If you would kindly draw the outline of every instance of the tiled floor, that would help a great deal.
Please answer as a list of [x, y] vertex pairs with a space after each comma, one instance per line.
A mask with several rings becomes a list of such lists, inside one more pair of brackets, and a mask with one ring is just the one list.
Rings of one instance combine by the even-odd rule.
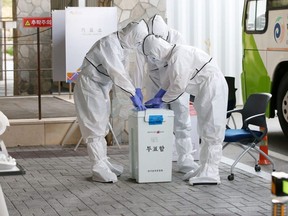
[[183, 175], [175, 170], [175, 163], [173, 163], [172, 181], [165, 183], [149, 183], [139, 184], [130, 178], [128, 146], [123, 144], [119, 150], [116, 146], [108, 146], [108, 154], [112, 162], [124, 165], [124, 172], [119, 178], [117, 183], [112, 184], [92, 182], [90, 176], [90, 165], [85, 146], [80, 146], [77, 151], [73, 151], [74, 146], [54, 147], [22, 148], [9, 149], [9, 152], [26, 171], [26, 175], [4, 176], [0, 177], [1, 184], [6, 200], [10, 216], [54, 216], [61, 215], [89, 216], [98, 215], [103, 216], [108, 215], [118, 216], [143, 215], [152, 216], [165, 215], [169, 216], [180, 215], [193, 215], [197, 216], [216, 215], [245, 215], [249, 216], [266, 215], [271, 215], [271, 202], [270, 181], [237, 168], [234, 181], [228, 181], [229, 167], [226, 163], [221, 163], [220, 169], [221, 179], [221, 185], [192, 186], [181, 179]]

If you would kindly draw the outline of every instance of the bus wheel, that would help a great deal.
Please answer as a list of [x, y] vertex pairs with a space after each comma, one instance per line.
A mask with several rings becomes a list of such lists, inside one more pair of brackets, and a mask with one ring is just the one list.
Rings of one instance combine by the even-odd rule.
[[288, 138], [288, 73], [282, 80], [279, 86], [277, 97], [277, 112], [278, 118], [283, 132]]

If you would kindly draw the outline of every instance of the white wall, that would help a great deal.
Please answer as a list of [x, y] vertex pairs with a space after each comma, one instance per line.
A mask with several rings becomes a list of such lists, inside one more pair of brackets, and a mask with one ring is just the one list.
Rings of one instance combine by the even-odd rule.
[[181, 32], [189, 45], [192, 45], [201, 48], [211, 55], [218, 63], [225, 76], [232, 76], [236, 78], [237, 98], [237, 104], [242, 104], [241, 85], [240, 75], [242, 70], [242, 41], [241, 24], [243, 4], [244, 0], [236, 0], [238, 1], [230, 0], [167, 0], [167, 21], [169, 26]]

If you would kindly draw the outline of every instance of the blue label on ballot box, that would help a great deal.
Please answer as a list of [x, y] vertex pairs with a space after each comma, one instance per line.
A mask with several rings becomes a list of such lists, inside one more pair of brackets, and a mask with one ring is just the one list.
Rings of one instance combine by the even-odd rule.
[[163, 115], [153, 115], [149, 116], [149, 125], [158, 125], [163, 123]]

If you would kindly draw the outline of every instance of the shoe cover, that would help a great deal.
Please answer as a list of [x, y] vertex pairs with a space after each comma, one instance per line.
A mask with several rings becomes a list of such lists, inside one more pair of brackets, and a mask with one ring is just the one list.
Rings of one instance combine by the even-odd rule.
[[1, 150], [0, 153], [0, 170], [7, 170], [15, 168], [17, 164], [15, 159], [10, 156], [6, 156], [6, 154], [4, 154]]
[[104, 138], [102, 137], [98, 137], [90, 140], [88, 141], [91, 141], [87, 143], [87, 149], [88, 155], [92, 164], [92, 179], [93, 181], [102, 182], [113, 182], [111, 183], [117, 182], [117, 176], [111, 171], [109, 167], [105, 162], [107, 159], [106, 149], [105, 146], [106, 142]]
[[189, 179], [189, 184], [192, 185], [216, 185], [221, 183], [220, 180], [220, 179], [209, 177], [193, 177]]
[[194, 160], [193, 156], [190, 154], [186, 154], [179, 157], [178, 156], [177, 167], [178, 172], [184, 173], [185, 174], [191, 171], [195, 172], [199, 167], [199, 166]]
[[193, 177], [194, 177], [198, 174], [200, 170], [200, 166], [198, 164], [198, 168], [190, 171], [185, 174], [182, 178], [185, 182], [186, 181]]
[[122, 174], [124, 169], [123, 166], [116, 164], [110, 163], [108, 159], [106, 159], [105, 162], [106, 164], [110, 169], [113, 173], [116, 173], [114, 174], [118, 177]]
[[98, 163], [93, 165], [92, 168], [92, 174], [93, 172], [92, 179], [93, 181], [102, 182], [113, 183], [117, 182], [117, 177], [110, 169], [104, 161], [99, 161]]
[[105, 162], [112, 172], [116, 174], [116, 176], [120, 176], [123, 172], [123, 166], [115, 164], [111, 164], [113, 163], [109, 162], [109, 159], [108, 161], [109, 157], [107, 157], [107, 144], [104, 142], [102, 142], [102, 148], [104, 152], [103, 157], [104, 162]]
[[182, 139], [178, 133], [179, 137], [177, 138], [176, 136], [175, 139], [176, 147], [178, 155], [177, 166], [177, 171], [185, 174], [190, 171], [192, 170], [196, 170], [198, 167], [198, 165], [195, 161], [194, 163], [193, 151], [194, 153], [192, 144], [191, 137], [185, 136], [184, 135], [186, 134], [182, 134]]
[[218, 165], [214, 164], [210, 164], [206, 163], [205, 165], [201, 166], [200, 165], [199, 171], [189, 179], [189, 184], [193, 185], [202, 183], [203, 184], [220, 184], [220, 180], [219, 169]]

